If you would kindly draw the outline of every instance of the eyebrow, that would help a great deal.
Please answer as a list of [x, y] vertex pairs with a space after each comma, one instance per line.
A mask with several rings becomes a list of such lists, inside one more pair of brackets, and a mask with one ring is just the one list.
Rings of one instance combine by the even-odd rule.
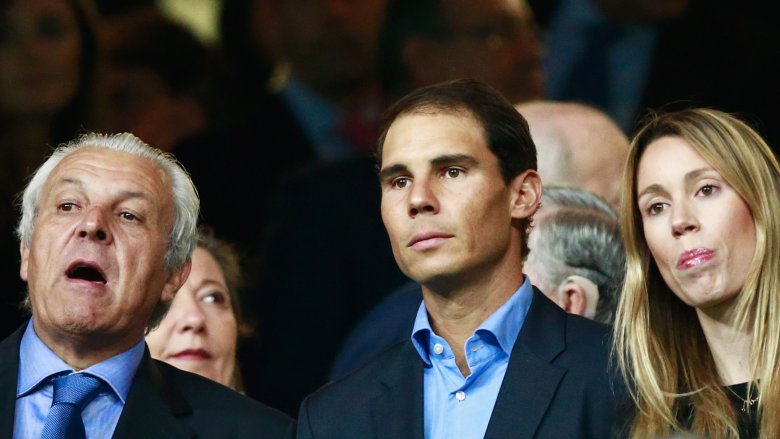
[[[477, 164], [477, 160], [471, 156], [463, 154], [452, 154], [436, 157], [430, 160], [431, 167], [437, 167], [458, 165], [465, 166], [473, 166]], [[395, 164], [381, 170], [379, 174], [380, 181], [385, 181], [391, 177], [409, 172], [408, 166], [401, 164]]]
[[[144, 201], [151, 201], [151, 198], [146, 194], [142, 192], [136, 191], [129, 191], [125, 190], [119, 192], [123, 201], [129, 199], [140, 199]], [[83, 182], [77, 178], [69, 177], [63, 177], [56, 183], [62, 184], [73, 185], [77, 187], [82, 190], [86, 187]]]
[[[685, 174], [684, 178], [686, 186], [701, 176], [701, 175], [714, 170], [712, 167], [703, 167], [689, 172]], [[637, 199], [638, 199], [647, 194], [652, 193], [656, 193], [669, 194], [661, 185], [657, 184], [652, 184], [646, 188], [637, 195]]]

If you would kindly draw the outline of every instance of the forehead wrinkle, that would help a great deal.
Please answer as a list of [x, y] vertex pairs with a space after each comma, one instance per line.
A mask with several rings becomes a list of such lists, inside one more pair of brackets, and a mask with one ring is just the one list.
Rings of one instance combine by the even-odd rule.
[[[139, 199], [143, 201], [151, 201], [152, 199], [148, 194], [142, 191], [126, 190], [119, 190], [115, 192], [120, 200], [135, 199]], [[82, 190], [86, 187], [85, 183], [80, 179], [76, 177], [60, 177], [51, 184], [59, 186], [64, 185], [72, 185], [77, 187]]]

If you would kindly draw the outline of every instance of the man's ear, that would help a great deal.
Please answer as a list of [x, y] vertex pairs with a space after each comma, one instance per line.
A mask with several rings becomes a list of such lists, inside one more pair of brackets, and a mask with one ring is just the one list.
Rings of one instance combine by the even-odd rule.
[[28, 270], [29, 250], [26, 244], [25, 244], [23, 240], [20, 244], [20, 251], [21, 259], [20, 272], [20, 276], [22, 280], [27, 281], [28, 279]]
[[192, 265], [192, 261], [189, 257], [184, 265], [179, 270], [171, 272], [164, 286], [161, 298], [162, 301], [172, 301], [176, 293], [186, 281], [190, 273]]
[[510, 207], [513, 219], [523, 219], [532, 217], [539, 207], [543, 190], [541, 179], [535, 170], [529, 169], [513, 178], [509, 185], [510, 193]]
[[599, 299], [598, 287], [590, 280], [581, 276], [572, 275], [568, 277], [559, 289], [560, 306], [568, 313], [579, 315], [590, 319], [594, 319], [597, 304]]

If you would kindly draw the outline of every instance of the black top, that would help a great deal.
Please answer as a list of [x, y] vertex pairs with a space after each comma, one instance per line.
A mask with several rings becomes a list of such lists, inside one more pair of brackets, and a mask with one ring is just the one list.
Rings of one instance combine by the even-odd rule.
[[750, 395], [748, 395], [747, 382], [724, 387], [724, 390], [736, 409], [739, 433], [740, 439], [747, 439], [758, 438], [758, 422], [757, 411], [758, 407], [756, 403], [758, 393], [755, 383], [751, 390]]
[[[737, 415], [737, 425], [740, 439], [756, 439], [759, 437], [758, 432], [757, 400], [758, 392], [754, 384], [750, 394], [750, 399], [746, 398], [747, 394], [747, 383], [741, 383], [728, 386], [722, 388], [732, 403]], [[693, 419], [694, 409], [693, 404], [683, 404], [684, 409], [680, 413], [679, 418], [685, 428], [689, 428]], [[753, 402], [753, 404], [747, 403], [746, 400]]]

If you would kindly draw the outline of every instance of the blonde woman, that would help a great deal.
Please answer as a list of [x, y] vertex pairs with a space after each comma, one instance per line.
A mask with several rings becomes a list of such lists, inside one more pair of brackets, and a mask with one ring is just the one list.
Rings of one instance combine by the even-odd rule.
[[683, 431], [707, 438], [780, 438], [780, 294], [780, 167], [770, 148], [754, 130], [733, 116], [714, 110], [696, 109], [650, 116], [636, 136], [630, 150], [624, 187], [622, 227], [625, 235], [627, 272], [615, 323], [615, 354], [638, 410], [626, 430], [632, 438], [651, 438]]

